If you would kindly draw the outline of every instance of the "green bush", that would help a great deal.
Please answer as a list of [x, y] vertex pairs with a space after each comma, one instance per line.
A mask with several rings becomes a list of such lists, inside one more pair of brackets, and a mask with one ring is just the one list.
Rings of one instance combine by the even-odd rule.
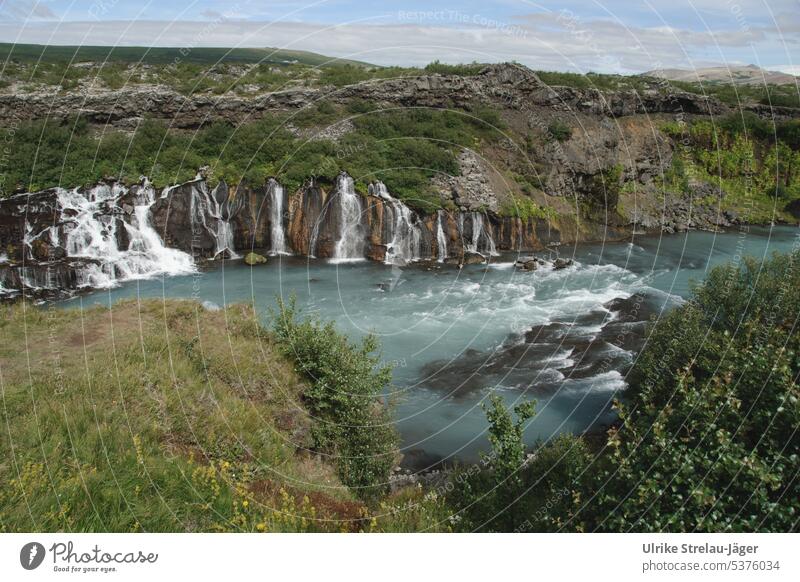
[[374, 336], [368, 336], [358, 345], [352, 344], [346, 337], [335, 330], [333, 322], [323, 323], [314, 318], [298, 320], [295, 299], [291, 298], [287, 303], [279, 299], [278, 311], [273, 314], [273, 329], [287, 356], [294, 360], [298, 371], [310, 380], [310, 388], [302, 395], [313, 418], [312, 433], [316, 449], [327, 455], [336, 463], [340, 479], [359, 496], [365, 499], [374, 499], [387, 490], [389, 474], [397, 454], [398, 437], [393, 425], [390, 411], [383, 401], [381, 393], [391, 380], [391, 366], [382, 363], [376, 352], [378, 345]]
[[591, 459], [583, 439], [568, 435], [561, 435], [544, 444], [537, 445], [527, 457], [523, 439], [524, 425], [534, 414], [534, 402], [528, 402], [515, 407], [516, 420], [496, 395], [485, 409], [489, 426], [489, 438], [493, 452], [482, 457], [480, 465], [459, 468], [451, 479], [456, 485], [447, 500], [461, 518], [460, 527], [465, 531], [557, 531], [572, 517], [581, 505], [581, 493], [586, 485], [587, 470]]
[[800, 306], [800, 253], [776, 255], [762, 263], [748, 257], [739, 265], [717, 266], [694, 292], [694, 298], [659, 321], [650, 335], [645, 350], [638, 356], [624, 404], [619, 404], [620, 426], [608, 439], [611, 450], [594, 484], [595, 496], [582, 513], [587, 529], [620, 531], [793, 531], [800, 511], [800, 483], [796, 477], [800, 451], [800, 393], [796, 382], [800, 369], [800, 338], [795, 327]]
[[562, 142], [568, 141], [571, 137], [572, 133], [572, 128], [567, 124], [559, 120], [555, 120], [549, 124], [547, 129], [548, 135], [557, 141]]
[[524, 222], [533, 219], [551, 219], [555, 217], [556, 213], [553, 208], [538, 205], [532, 199], [522, 196], [514, 196], [501, 207], [500, 212], [501, 216], [508, 216], [522, 219]]

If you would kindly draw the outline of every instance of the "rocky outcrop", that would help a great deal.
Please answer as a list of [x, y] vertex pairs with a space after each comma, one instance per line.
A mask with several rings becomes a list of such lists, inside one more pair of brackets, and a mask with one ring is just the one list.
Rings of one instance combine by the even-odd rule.
[[249, 98], [232, 95], [213, 96], [202, 94], [185, 96], [162, 86], [129, 85], [113, 92], [77, 91], [64, 94], [15, 92], [0, 95], [0, 123], [29, 119], [70, 118], [78, 112], [92, 123], [132, 128], [144, 117], [168, 119], [173, 128], [195, 128], [216, 120], [235, 122], [245, 119], [255, 119], [278, 112], [295, 111], [323, 99], [335, 103], [346, 103], [352, 100], [365, 99], [390, 106], [455, 107], [470, 109], [478, 102], [512, 110], [534, 107], [615, 117], [656, 113], [723, 114], [730, 109], [715, 99], [678, 91], [667, 93], [657, 88], [643, 92], [621, 91], [609, 94], [595, 89], [580, 89], [569, 87], [551, 87], [542, 82], [535, 73], [521, 65], [507, 63], [487, 66], [475, 76], [441, 75], [437, 74], [367, 81], [344, 87], [294, 88]]
[[448, 176], [438, 175], [432, 180], [445, 200], [450, 200], [457, 206], [465, 210], [484, 211], [488, 210], [496, 213], [499, 209], [498, 197], [491, 185], [488, 178], [490, 171], [480, 159], [476, 153], [470, 150], [464, 150], [458, 156], [459, 174], [455, 176]]

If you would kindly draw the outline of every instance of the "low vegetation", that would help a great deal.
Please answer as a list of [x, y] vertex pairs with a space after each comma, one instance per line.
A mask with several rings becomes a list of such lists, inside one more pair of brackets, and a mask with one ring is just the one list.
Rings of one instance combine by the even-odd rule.
[[689, 123], [666, 123], [662, 130], [679, 142], [671, 167], [665, 175], [665, 187], [689, 194], [692, 181], [698, 180], [720, 185], [726, 196], [722, 201], [724, 207], [733, 209], [750, 222], [767, 222], [790, 201], [800, 198], [800, 121], [794, 120], [773, 123], [759, 118], [753, 114], [743, 113], [730, 115], [717, 121], [696, 120]]
[[[222, 122], [212, 123], [191, 134], [170, 130], [165, 123], [145, 119], [133, 133], [109, 131], [99, 135], [94, 133], [84, 119], [61, 122], [52, 120], [20, 124], [13, 132], [13, 147], [0, 163], [3, 180], [0, 191], [7, 196], [17, 188], [29, 191], [60, 185], [67, 187], [90, 184], [109, 176], [131, 184], [145, 174], [159, 187], [191, 179], [199, 167], [209, 165], [213, 180], [224, 179], [231, 185], [244, 181], [260, 184], [270, 176], [276, 176], [292, 191], [312, 177], [331, 182], [340, 171], [348, 171], [365, 191], [368, 181], [382, 179], [392, 193], [416, 208], [433, 211], [441, 203], [430, 182], [432, 176], [442, 173], [456, 176], [459, 172], [456, 155], [462, 148], [499, 139], [503, 123], [496, 111], [477, 106], [470, 112], [421, 108], [376, 110], [365, 102], [353, 103], [354, 112], [341, 111], [330, 104], [322, 102], [295, 116], [275, 117], [237, 126]], [[342, 117], [350, 117], [355, 128], [337, 141], [301, 138], [291, 131], [291, 125], [323, 127]]]
[[[37, 308], [21, 302], [3, 307], [0, 325], [0, 363], [2, 370], [0, 456], [0, 531], [288, 531], [402, 531], [447, 528], [439, 503], [424, 499], [421, 491], [411, 490], [368, 504], [340, 481], [338, 473], [372, 479], [357, 461], [345, 471], [315, 447], [316, 436], [329, 432], [309, 407], [324, 390], [295, 369], [296, 363], [247, 306], [234, 306], [211, 312], [193, 301], [118, 302], [112, 309], [64, 310], [53, 307]], [[383, 417], [378, 403], [359, 413], [356, 408], [366, 403], [353, 396], [345, 418]], [[349, 370], [364, 370], [367, 361], [352, 347]], [[349, 352], [345, 341], [338, 336], [327, 340], [338, 356]], [[360, 445], [353, 439], [351, 451]], [[338, 366], [332, 358], [323, 361]]]

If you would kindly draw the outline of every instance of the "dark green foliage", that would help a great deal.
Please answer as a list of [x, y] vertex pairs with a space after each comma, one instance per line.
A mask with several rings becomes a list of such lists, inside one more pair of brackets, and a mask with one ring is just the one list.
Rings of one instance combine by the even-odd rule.
[[474, 145], [480, 140], [492, 141], [500, 138], [503, 122], [494, 111], [477, 106], [470, 113], [433, 109], [398, 109], [374, 111], [369, 103], [359, 102], [358, 107], [366, 112], [352, 117], [356, 130], [342, 137], [338, 143], [321, 139], [309, 140], [296, 137], [286, 129], [287, 124], [323, 129], [348, 115], [328, 102], [322, 101], [291, 116], [267, 118], [235, 127], [225, 122], [214, 122], [190, 134], [171, 130], [162, 122], [146, 120], [131, 134], [114, 131], [94, 135], [84, 120], [38, 122], [21, 124], [13, 134], [14, 147], [2, 161], [0, 193], [7, 196], [18, 187], [31, 191], [58, 185], [66, 187], [89, 184], [107, 176], [131, 183], [146, 175], [159, 187], [191, 179], [200, 166], [209, 165], [212, 169], [212, 180], [224, 179], [231, 185], [244, 181], [260, 185], [268, 176], [275, 176], [292, 192], [312, 176], [331, 181], [341, 171], [347, 171], [355, 177], [361, 190], [367, 181], [382, 179], [391, 192], [415, 208], [431, 212], [440, 206], [429, 180], [436, 174], [458, 175], [459, 168], [454, 152]]
[[609, 167], [587, 178], [582, 189], [583, 195], [582, 205], [585, 215], [599, 220], [604, 220], [616, 214], [619, 197], [622, 187], [622, 166], [618, 164]]
[[571, 137], [572, 133], [572, 128], [567, 124], [560, 120], [556, 120], [548, 125], [548, 136], [550, 136], [557, 141], [562, 142], [568, 141]]
[[393, 427], [391, 415], [381, 396], [384, 388], [391, 381], [391, 366], [382, 363], [376, 352], [378, 345], [374, 336], [368, 336], [358, 345], [352, 344], [346, 337], [335, 330], [333, 322], [323, 323], [313, 318], [298, 320], [294, 297], [289, 302], [279, 301], [278, 311], [274, 315], [274, 330], [286, 354], [296, 362], [297, 370], [310, 380], [310, 387], [303, 396], [313, 418], [312, 433], [316, 449], [330, 456], [335, 461], [341, 481], [363, 498], [372, 499], [385, 491], [388, 485], [388, 478], [397, 450], [398, 437]]
[[597, 495], [580, 515], [588, 528], [615, 531], [793, 531], [800, 511], [800, 483], [798, 479], [800, 402], [796, 379], [800, 373], [800, 336], [796, 330], [800, 301], [800, 252], [789, 255], [776, 255], [762, 264], [748, 257], [741, 265], [718, 266], [696, 290], [694, 299], [658, 322], [636, 364], [625, 403], [619, 405], [622, 426], [609, 440], [613, 452], [605, 459], [606, 467], [597, 478]]
[[548, 443], [537, 446], [531, 457], [527, 459], [523, 438], [524, 425], [534, 414], [535, 402], [528, 402], [514, 408], [515, 420], [500, 397], [493, 397], [489, 406], [485, 407], [489, 428], [489, 437], [492, 453], [482, 458], [481, 466], [465, 467], [456, 472], [454, 480], [457, 485], [449, 497], [449, 501], [462, 518], [462, 528], [469, 531], [556, 531], [571, 517], [580, 503], [580, 493], [590, 460], [585, 444], [581, 439], [568, 435], [559, 436]]
[[426, 66], [424, 70], [428, 73], [447, 75], [469, 76], [473, 76], [479, 73], [487, 65], [475, 62], [468, 64], [456, 64], [454, 65], [442, 63], [440, 61], [436, 60]]

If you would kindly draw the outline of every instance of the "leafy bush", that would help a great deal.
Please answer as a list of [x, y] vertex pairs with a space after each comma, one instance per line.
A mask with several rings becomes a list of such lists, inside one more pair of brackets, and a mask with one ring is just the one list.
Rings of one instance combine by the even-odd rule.
[[500, 212], [501, 216], [508, 216], [522, 219], [523, 221], [527, 221], [531, 219], [551, 219], [555, 217], [556, 213], [554, 209], [550, 207], [540, 206], [531, 199], [523, 196], [515, 196], [501, 207]]
[[494, 531], [556, 531], [579, 509], [590, 457], [583, 441], [570, 435], [557, 436], [548, 443], [536, 446], [531, 456], [527, 458], [523, 438], [523, 426], [534, 414], [535, 402], [528, 402], [515, 407], [516, 420], [506, 408], [501, 398], [495, 395], [485, 409], [489, 426], [489, 436], [492, 452], [482, 458], [480, 466], [462, 468], [455, 473], [453, 481], [457, 484], [448, 500], [461, 518], [460, 527], [467, 531], [481, 530]]
[[625, 402], [619, 405], [621, 426], [608, 439], [612, 451], [596, 479], [596, 498], [581, 512], [588, 528], [615, 531], [793, 531], [800, 508], [800, 484], [797, 479], [800, 439], [796, 429], [800, 420], [800, 391], [795, 380], [800, 372], [800, 338], [795, 328], [800, 305], [800, 252], [788, 255], [776, 255], [762, 263], [747, 257], [741, 264], [716, 267], [695, 291], [694, 299], [658, 321], [636, 363]]
[[557, 141], [562, 142], [568, 141], [571, 137], [572, 133], [572, 128], [567, 124], [559, 120], [555, 120], [549, 124], [547, 129], [548, 135]]
[[335, 330], [333, 322], [323, 323], [313, 317], [298, 321], [295, 300], [293, 296], [287, 303], [279, 299], [278, 311], [273, 316], [273, 329], [286, 354], [296, 362], [298, 371], [309, 379], [311, 386], [303, 396], [314, 420], [312, 433], [316, 449], [331, 456], [337, 465], [340, 479], [364, 499], [374, 499], [387, 489], [389, 475], [397, 450], [398, 437], [394, 429], [389, 409], [382, 401], [381, 392], [391, 379], [391, 366], [382, 363], [375, 353], [378, 347], [375, 336], [368, 336], [358, 345], [350, 343], [346, 337]]

